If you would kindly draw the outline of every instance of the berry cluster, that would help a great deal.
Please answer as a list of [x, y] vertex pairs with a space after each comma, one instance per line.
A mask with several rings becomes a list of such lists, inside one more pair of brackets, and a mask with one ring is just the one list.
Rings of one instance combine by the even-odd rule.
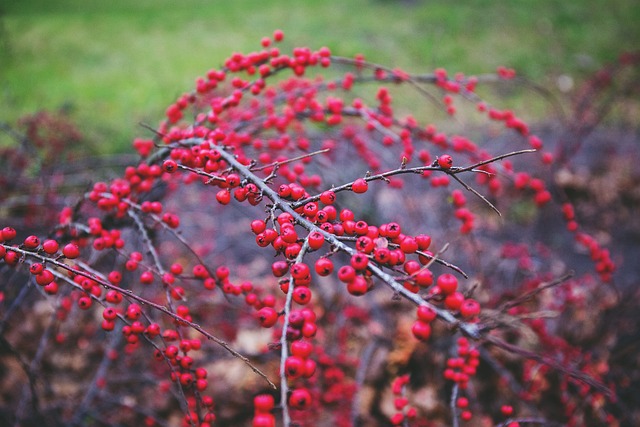
[[[313, 423], [323, 409], [339, 407], [342, 415], [351, 412], [338, 404], [351, 401], [358, 385], [346, 378], [359, 368], [357, 360], [331, 352], [332, 343], [347, 352], [349, 331], [337, 324], [372, 324], [367, 307], [378, 296], [377, 287], [387, 287], [390, 300], [398, 298], [418, 308], [409, 329], [418, 342], [428, 346], [434, 335], [454, 337], [458, 350], [441, 368], [445, 379], [452, 381], [456, 392], [465, 391], [479, 368], [480, 352], [471, 341], [482, 341], [502, 325], [482, 310], [494, 303], [476, 293], [463, 268], [443, 258], [446, 244], [455, 232], [423, 229], [408, 224], [406, 207], [397, 205], [391, 218], [382, 219], [368, 210], [378, 202], [377, 193], [400, 192], [419, 181], [429, 182], [437, 197], [427, 208], [444, 209], [461, 222], [459, 236], [471, 234], [482, 224], [472, 210], [471, 198], [500, 215], [494, 200], [506, 191], [521, 192], [541, 208], [552, 200], [544, 181], [517, 169], [509, 158], [541, 151], [544, 144], [513, 111], [494, 109], [476, 95], [475, 88], [483, 79], [438, 70], [428, 75], [417, 75], [367, 62], [361, 55], [353, 59], [334, 56], [329, 49], [296, 48], [288, 55], [275, 46], [284, 39], [281, 31], [261, 40], [262, 49], [248, 54], [235, 53], [220, 67], [197, 79], [195, 90], [180, 96], [169, 108], [153, 139], [136, 139], [133, 146], [144, 160], [109, 182], [96, 182], [77, 207], [63, 210], [53, 238], [26, 237], [16, 244], [17, 231], [7, 226], [0, 233], [0, 257], [8, 266], [26, 265], [35, 282], [48, 294], [63, 297], [62, 311], [70, 313], [72, 301], [82, 310], [101, 307], [100, 327], [105, 331], [121, 330], [127, 355], [149, 346], [159, 367], [175, 387], [183, 412], [183, 425], [211, 426], [216, 420], [213, 391], [206, 361], [214, 354], [205, 341], [211, 341], [246, 364], [265, 381], [253, 389], [253, 427]], [[476, 104], [478, 114], [500, 124], [527, 148], [497, 154], [465, 137], [441, 132], [432, 124], [420, 124], [416, 118], [398, 116], [391, 88], [398, 85], [441, 91], [447, 114], [458, 114], [453, 104], [458, 99]], [[279, 359], [278, 369], [264, 370], [216, 334], [235, 322], [238, 326], [224, 333], [234, 340], [242, 328], [257, 325], [271, 333], [261, 353]], [[602, 281], [609, 281], [615, 267], [607, 250], [588, 234], [579, 232], [570, 204], [561, 209], [577, 241], [589, 249]], [[402, 395], [409, 376], [400, 376], [392, 383], [396, 413], [390, 420], [393, 425], [408, 425], [424, 416]], [[238, 226], [248, 254], [206, 259], [207, 253], [222, 251], [215, 243], [235, 233]], [[181, 212], [189, 196], [186, 186], [195, 187], [203, 197], [197, 203], [207, 220]], [[229, 220], [220, 231], [205, 228], [223, 212], [245, 212], [248, 222]], [[468, 397], [455, 397], [455, 419], [471, 420]], [[270, 261], [265, 269], [240, 262], [253, 255]], [[308, 77], [317, 68], [337, 70], [335, 78]], [[503, 310], [514, 317], [527, 311], [514, 304]], [[513, 70], [502, 68], [497, 71], [502, 79], [514, 79]], [[551, 164], [553, 156], [540, 152], [540, 163]], [[224, 304], [233, 305], [235, 314], [222, 314]], [[203, 225], [205, 232], [188, 233], [194, 225]], [[280, 397], [264, 390], [268, 387], [279, 388]], [[467, 191], [449, 189], [454, 181]], [[377, 84], [376, 89], [363, 88], [368, 81]], [[205, 305], [214, 300], [216, 311]], [[275, 77], [288, 72], [291, 78]]]

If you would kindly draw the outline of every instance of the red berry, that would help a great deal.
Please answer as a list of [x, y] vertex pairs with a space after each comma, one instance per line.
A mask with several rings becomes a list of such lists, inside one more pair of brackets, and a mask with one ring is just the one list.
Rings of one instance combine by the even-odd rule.
[[417, 312], [417, 316], [418, 320], [420, 320], [424, 322], [429, 323], [436, 319], [437, 315], [437, 314], [434, 310], [429, 307], [425, 305], [422, 305], [418, 307]]
[[422, 234], [420, 235], [415, 236], [415, 240], [418, 245], [419, 249], [419, 250], [424, 251], [428, 249], [431, 243], [431, 237], [427, 235]]
[[89, 309], [92, 305], [92, 299], [88, 296], [86, 295], [79, 298], [77, 303], [79, 308], [84, 310]]
[[265, 394], [261, 394], [254, 397], [254, 407], [256, 411], [263, 412], [268, 412], [273, 409], [275, 405], [275, 401], [272, 395]]
[[40, 244], [40, 240], [37, 236], [33, 235], [29, 235], [31, 236], [26, 237], [23, 244], [25, 248], [29, 250], [34, 249], [36, 249]]
[[367, 281], [361, 276], [356, 276], [355, 279], [348, 283], [347, 284], [347, 289], [349, 293], [355, 296], [359, 296], [363, 295], [368, 292], [369, 287]]
[[400, 245], [400, 249], [405, 253], [407, 254], [414, 253], [419, 249], [419, 247], [415, 239], [409, 236], [406, 236], [402, 241]]
[[457, 278], [451, 274], [446, 273], [438, 277], [437, 281], [436, 283], [440, 290], [443, 294], [447, 295], [451, 294], [457, 290], [458, 284]]
[[169, 159], [164, 161], [162, 168], [165, 172], [170, 173], [171, 173], [175, 172], [178, 168], [178, 167], [177, 163], [173, 160]]
[[352, 187], [353, 192], [358, 193], [358, 194], [365, 193], [368, 189], [368, 184], [366, 180], [362, 178], [358, 178], [353, 182]]
[[262, 327], [267, 328], [274, 326], [278, 319], [278, 314], [274, 308], [270, 307], [263, 307], [256, 313], [256, 317], [260, 323]]
[[59, 245], [57, 241], [49, 239], [50, 240], [45, 240], [42, 245], [42, 247], [43, 251], [50, 255], [54, 254], [58, 251], [59, 247]]
[[352, 255], [350, 263], [353, 268], [357, 271], [365, 271], [368, 265], [369, 259], [364, 253], [359, 252], [353, 255]]
[[303, 372], [304, 368], [304, 361], [301, 357], [295, 356], [290, 356], [285, 360], [284, 371], [285, 375], [289, 378], [297, 378], [301, 376]]
[[304, 305], [308, 304], [311, 300], [312, 296], [312, 293], [310, 289], [304, 286], [299, 286], [294, 289], [292, 297], [297, 304]]
[[266, 225], [265, 221], [261, 220], [255, 220], [251, 222], [251, 229], [253, 233], [257, 235], [265, 231], [266, 227]]
[[42, 273], [43, 269], [44, 271], [44, 266], [40, 263], [34, 263], [30, 266], [29, 270], [31, 274], [36, 275]]
[[413, 324], [411, 329], [414, 336], [418, 339], [424, 341], [430, 337], [431, 333], [431, 327], [429, 323], [424, 322], [420, 320], [416, 320]]
[[465, 299], [461, 305], [459, 309], [460, 313], [463, 317], [468, 318], [476, 316], [480, 313], [480, 304], [473, 299]]
[[53, 282], [54, 278], [55, 278], [52, 272], [49, 270], [44, 269], [41, 273], [37, 274], [35, 278], [36, 279], [36, 283], [41, 286], [45, 286], [52, 282]]
[[509, 405], [504, 405], [501, 407], [501, 411], [504, 416], [511, 416], [513, 412], [513, 407]]
[[307, 341], [301, 340], [296, 340], [291, 345], [291, 354], [306, 359], [310, 356], [313, 350], [313, 344]]
[[104, 319], [110, 321], [114, 321], [117, 317], [117, 312], [115, 308], [111, 307], [108, 307], [103, 310], [103, 314], [102, 315]]
[[444, 302], [446, 307], [451, 310], [457, 310], [461, 307], [464, 300], [464, 296], [462, 293], [458, 292], [453, 292], [446, 297]]
[[334, 192], [329, 190], [323, 192], [320, 196], [320, 200], [323, 204], [327, 205], [331, 205], [335, 202], [336, 198], [336, 196]]
[[292, 408], [301, 410], [305, 409], [310, 406], [312, 400], [311, 395], [306, 388], [299, 388], [294, 390], [289, 397], [289, 404]]
[[65, 245], [62, 251], [64, 256], [69, 259], [74, 259], [79, 257], [80, 253], [79, 248], [76, 244], [72, 243], [67, 243], [69, 244]]
[[354, 268], [350, 265], [346, 265], [341, 267], [338, 271], [338, 279], [343, 282], [346, 283], [350, 282], [354, 280], [356, 276], [356, 272]]
[[268, 413], [257, 413], [254, 417], [252, 423], [252, 427], [276, 427], [275, 417]]
[[154, 276], [152, 272], [150, 271], [144, 271], [140, 276], [140, 283], [147, 285], [152, 284], [154, 280]]
[[328, 258], [324, 257], [322, 257], [317, 260], [315, 264], [315, 271], [321, 276], [327, 276], [331, 274], [333, 272], [334, 268], [333, 262]]
[[415, 281], [418, 286], [423, 287], [427, 287], [432, 285], [433, 283], [433, 275], [431, 271], [427, 269], [422, 269], [415, 274]]
[[289, 270], [289, 266], [287, 262], [285, 261], [279, 260], [281, 261], [275, 261], [272, 265], [272, 272], [275, 277], [281, 277], [285, 275]]
[[15, 238], [17, 234], [16, 230], [14, 228], [10, 227], [4, 227], [0, 233], [0, 237], [1, 237], [3, 241], [9, 241]]
[[279, 42], [283, 40], [284, 36], [284, 34], [282, 30], [277, 29], [277, 30], [274, 31], [273, 36], [274, 41]]
[[219, 203], [223, 205], [227, 205], [230, 202], [231, 198], [231, 193], [227, 190], [220, 190], [216, 195], [216, 199]]
[[118, 291], [114, 290], [109, 290], [106, 295], [105, 298], [106, 301], [113, 304], [117, 304], [121, 302], [123, 298], [121, 294]]
[[313, 250], [317, 250], [321, 248], [325, 240], [323, 234], [317, 231], [313, 231], [308, 235], [308, 239], [309, 247]]
[[446, 154], [442, 154], [444, 155], [439, 156], [437, 160], [438, 165], [443, 169], [450, 169], [453, 165], [453, 159], [450, 155]]

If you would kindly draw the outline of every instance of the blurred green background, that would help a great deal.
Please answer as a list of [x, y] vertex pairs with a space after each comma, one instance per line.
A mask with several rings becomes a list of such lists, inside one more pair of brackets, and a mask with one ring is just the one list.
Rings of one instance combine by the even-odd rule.
[[404, 68], [414, 72], [427, 72], [439, 67], [468, 74], [492, 72], [500, 65], [516, 68], [518, 73], [554, 90], [558, 76], [565, 75], [578, 82], [618, 56], [622, 51], [640, 48], [640, 2], [633, 0], [521, 0], [500, 1], [474, 0], [452, 2], [448, 0], [302, 0], [295, 1], [233, 0], [4, 0], [0, 5], [0, 121], [12, 123], [20, 116], [40, 110], [67, 108], [86, 135], [100, 143], [100, 152], [127, 151], [132, 137], [145, 134], [139, 123], [157, 124], [167, 106], [178, 95], [192, 88], [196, 77], [217, 66], [232, 52], [258, 50], [260, 38], [279, 28], [285, 31], [285, 50], [302, 44], [315, 48], [326, 45], [336, 53], [347, 57], [361, 52], [371, 61]]

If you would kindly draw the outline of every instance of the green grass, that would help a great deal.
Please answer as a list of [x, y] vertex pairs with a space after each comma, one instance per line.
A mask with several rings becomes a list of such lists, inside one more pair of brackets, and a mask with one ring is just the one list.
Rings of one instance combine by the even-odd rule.
[[312, 47], [329, 46], [335, 53], [347, 56], [362, 52], [372, 61], [424, 72], [441, 67], [470, 74], [492, 71], [499, 65], [511, 66], [536, 81], [549, 86], [559, 74], [567, 74], [579, 80], [618, 56], [621, 51], [637, 48], [640, 44], [640, 8], [634, 0], [553, 0], [469, 1], [427, 0], [402, 1], [382, 0], [300, 0], [296, 1], [216, 0], [108, 0], [9, 0], [0, 11], [0, 120], [12, 122], [21, 115], [39, 110], [71, 106], [83, 131], [100, 144], [104, 152], [126, 150], [131, 139], [145, 132], [137, 125], [141, 121], [154, 124], [160, 119], [165, 108], [179, 94], [190, 89], [196, 77], [217, 66], [232, 52], [257, 50], [261, 36], [270, 35], [275, 28], [284, 29], [287, 41], [283, 46], [307, 45]]

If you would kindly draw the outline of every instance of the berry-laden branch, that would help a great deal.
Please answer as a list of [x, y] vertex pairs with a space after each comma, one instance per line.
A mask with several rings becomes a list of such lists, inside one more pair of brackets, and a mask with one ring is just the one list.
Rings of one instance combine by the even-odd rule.
[[[546, 182], [521, 169], [536, 163], [543, 168], [554, 162], [541, 140], [516, 113], [491, 107], [474, 92], [477, 84], [514, 79], [514, 71], [502, 67], [495, 76], [450, 75], [444, 70], [418, 75], [355, 58], [337, 57], [327, 48], [298, 47], [285, 54], [276, 46], [284, 37], [278, 30], [257, 52], [232, 54], [220, 69], [212, 69], [166, 110], [166, 120], [153, 131], [153, 139], [135, 139], [134, 146], [144, 161], [126, 168], [122, 176], [107, 182], [97, 181], [76, 206], [62, 211], [58, 227], [43, 242], [34, 234], [22, 239], [11, 226], [0, 230], [0, 259], [9, 267], [25, 266], [41, 294], [62, 301], [60, 318], [92, 323], [75, 312], [100, 307], [103, 316], [97, 329], [108, 334], [121, 324], [124, 353], [133, 360], [144, 344], [159, 363], [151, 368], [162, 381], [159, 391], [175, 390], [183, 424], [209, 427], [227, 411], [214, 412], [213, 381], [226, 391], [215, 398], [230, 406], [232, 392], [253, 396], [252, 427], [314, 425], [328, 417], [340, 427], [362, 415], [367, 366], [374, 356], [363, 349], [364, 336], [388, 331], [393, 348], [384, 369], [397, 378], [391, 385], [395, 412], [373, 411], [383, 424], [414, 426], [434, 416], [411, 399], [421, 390], [410, 351], [419, 355], [418, 369], [441, 372], [439, 388], [451, 387], [441, 406], [451, 408], [446, 421], [462, 426], [473, 418], [473, 381], [482, 381], [480, 355], [494, 345], [581, 381], [580, 397], [590, 396], [594, 408], [601, 408], [601, 394], [606, 394], [600, 367], [586, 357], [579, 373], [569, 365], [575, 349], [545, 328], [545, 313], [559, 311], [545, 295], [576, 285], [566, 277], [551, 282], [523, 248], [506, 246], [499, 255], [487, 236], [500, 225], [466, 199], [466, 191], [508, 221], [510, 212], [524, 204], [542, 208], [555, 206]], [[443, 107], [449, 116], [459, 117], [457, 102], [471, 103], [482, 118], [501, 126], [512, 145], [480, 144], [462, 135], [448, 134], [409, 115], [400, 117], [403, 104], [394, 99], [395, 86], [405, 86]], [[562, 213], [578, 243], [590, 251], [600, 280], [610, 282], [615, 266], [608, 251], [578, 226], [572, 206], [564, 204]], [[506, 400], [538, 392], [527, 377], [537, 366], [521, 366], [512, 372], [495, 357], [493, 370], [506, 373], [513, 390], [495, 392]], [[542, 344], [528, 351], [500, 337], [506, 315], [522, 320]], [[212, 349], [220, 347], [240, 360], [269, 384], [240, 381]], [[494, 272], [499, 261], [517, 257], [522, 274], [509, 283], [510, 291], [499, 290], [505, 279]], [[513, 406], [505, 404], [499, 415], [492, 404], [478, 410], [495, 424], [544, 418], [513, 417]], [[108, 371], [127, 366], [102, 359], [93, 380], [118, 393], [118, 384], [107, 384]], [[101, 397], [94, 383], [75, 412], [76, 420]], [[96, 410], [96, 418], [105, 417], [113, 424], [154, 423], [152, 419], [123, 420]], [[540, 352], [561, 342], [557, 360]], [[578, 307], [578, 297], [566, 290], [565, 300]], [[387, 297], [375, 288], [381, 283], [392, 290]], [[196, 332], [218, 345], [202, 345]], [[567, 405], [574, 381], [564, 386]], [[546, 253], [539, 244], [535, 255]], [[166, 407], [150, 413], [167, 413]]]

